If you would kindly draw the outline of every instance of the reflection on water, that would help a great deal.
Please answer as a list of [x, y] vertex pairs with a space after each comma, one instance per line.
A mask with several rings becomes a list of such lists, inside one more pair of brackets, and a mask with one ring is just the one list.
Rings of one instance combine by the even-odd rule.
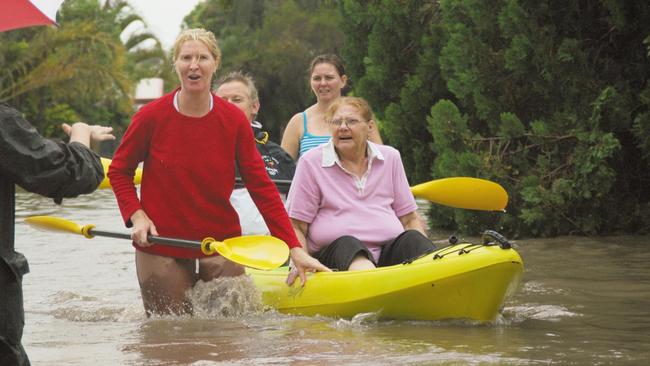
[[37, 195], [18, 193], [17, 248], [28, 257], [32, 272], [25, 277], [25, 306], [27, 314], [24, 343], [34, 365], [368, 365], [503, 365], [578, 364], [629, 365], [644, 364], [650, 357], [650, 243], [649, 237], [573, 238], [518, 240], [517, 245], [526, 267], [522, 286], [494, 323], [481, 325], [464, 321], [430, 322], [378, 321], [375, 314], [360, 314], [352, 319], [289, 316], [262, 309], [258, 294], [248, 278], [229, 279], [200, 283], [190, 294], [197, 315], [145, 318], [135, 272], [133, 249], [128, 241], [98, 237], [90, 239], [75, 235], [35, 231], [20, 221], [30, 215], [56, 215], [83, 224], [94, 224], [104, 230], [125, 231], [112, 192], [103, 191], [67, 201], [60, 207]]

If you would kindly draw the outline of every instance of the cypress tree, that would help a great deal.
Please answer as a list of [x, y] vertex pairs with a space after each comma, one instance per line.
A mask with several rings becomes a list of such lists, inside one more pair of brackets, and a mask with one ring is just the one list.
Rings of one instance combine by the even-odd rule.
[[435, 224], [470, 232], [482, 229], [477, 223], [491, 223], [513, 235], [595, 234], [622, 231], [647, 232], [650, 227], [650, 195], [646, 188], [650, 180], [650, 87], [647, 83], [650, 66], [650, 9], [647, 3], [618, 0], [600, 1], [455, 0], [427, 1], [373, 1], [368, 3], [349, 0], [342, 5], [347, 40], [344, 55], [356, 82], [354, 92], [368, 99], [381, 117], [381, 128], [389, 143], [401, 149], [410, 179], [416, 182], [440, 177], [465, 175], [491, 179], [505, 186], [510, 195], [508, 213], [499, 216], [460, 212], [434, 207], [431, 212]]

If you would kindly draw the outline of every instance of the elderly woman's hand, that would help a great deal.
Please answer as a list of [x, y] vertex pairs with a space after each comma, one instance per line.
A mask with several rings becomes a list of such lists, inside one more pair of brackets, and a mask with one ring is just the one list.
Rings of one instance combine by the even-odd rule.
[[293, 264], [293, 268], [291, 269], [286, 281], [287, 285], [292, 285], [295, 281], [296, 277], [300, 276], [301, 282], [301, 286], [304, 286], [306, 282], [306, 272], [331, 272], [331, 270], [322, 264], [316, 259], [312, 257], [302, 248], [292, 248], [290, 252], [291, 260]]

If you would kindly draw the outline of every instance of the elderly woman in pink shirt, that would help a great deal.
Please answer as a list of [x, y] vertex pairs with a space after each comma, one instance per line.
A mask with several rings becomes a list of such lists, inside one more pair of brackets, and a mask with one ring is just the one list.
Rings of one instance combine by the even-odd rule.
[[[312, 256], [329, 268], [340, 270], [360, 270], [396, 264], [419, 256], [436, 248], [424, 233], [424, 228], [416, 213], [417, 207], [406, 177], [399, 152], [391, 147], [370, 142], [367, 137], [377, 128], [370, 107], [363, 98], [343, 97], [331, 105], [326, 114], [332, 138], [328, 143], [311, 150], [301, 157], [287, 199], [287, 210], [299, 240]], [[288, 277], [289, 284], [295, 279], [295, 272]]]

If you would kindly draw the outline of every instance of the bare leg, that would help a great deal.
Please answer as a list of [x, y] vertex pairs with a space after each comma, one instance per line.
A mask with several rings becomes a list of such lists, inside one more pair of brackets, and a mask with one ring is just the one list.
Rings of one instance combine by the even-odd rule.
[[361, 270], [372, 269], [376, 268], [374, 264], [364, 255], [358, 254], [352, 261], [348, 269], [350, 271]]
[[214, 256], [210, 257], [199, 259], [199, 279], [205, 282], [207, 282], [213, 279], [221, 277], [232, 277], [242, 275], [245, 273], [244, 267], [228, 260], [220, 256]]
[[195, 261], [191, 259], [180, 259], [149, 254], [141, 251], [136, 251], [136, 268], [143, 301], [147, 316], [154, 314], [180, 314], [191, 313], [191, 305], [185, 296], [185, 292], [192, 287], [195, 282]]

